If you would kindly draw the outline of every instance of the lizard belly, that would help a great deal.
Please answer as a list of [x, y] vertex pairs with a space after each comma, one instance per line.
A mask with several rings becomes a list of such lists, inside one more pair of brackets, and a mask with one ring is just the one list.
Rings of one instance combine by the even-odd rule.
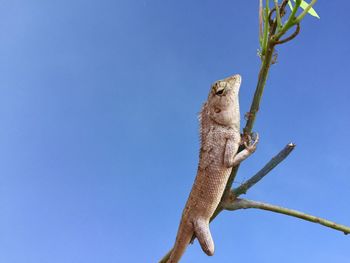
[[222, 165], [209, 165], [211, 166], [204, 170], [199, 169], [197, 174], [196, 181], [190, 195], [189, 201], [192, 200], [190, 209], [192, 216], [198, 217], [198, 216], [208, 220], [210, 219], [217, 207], [220, 201], [224, 191], [232, 168], [227, 168]]

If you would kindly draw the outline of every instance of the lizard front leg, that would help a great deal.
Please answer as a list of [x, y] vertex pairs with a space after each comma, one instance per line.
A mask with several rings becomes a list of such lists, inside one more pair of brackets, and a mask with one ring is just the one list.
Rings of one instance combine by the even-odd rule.
[[249, 145], [245, 142], [244, 141], [245, 149], [238, 153], [237, 154], [238, 146], [237, 141], [232, 138], [228, 139], [226, 143], [224, 157], [224, 164], [228, 167], [234, 167], [238, 165], [247, 158], [253, 153], [255, 152], [259, 138], [258, 133], [253, 143], [254, 144]]

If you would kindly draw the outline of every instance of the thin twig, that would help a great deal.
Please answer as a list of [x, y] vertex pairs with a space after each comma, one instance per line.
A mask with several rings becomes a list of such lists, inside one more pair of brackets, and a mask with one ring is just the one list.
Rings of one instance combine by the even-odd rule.
[[[274, 41], [278, 41], [295, 23], [296, 25], [295, 16], [297, 11], [300, 6], [301, 2], [301, 0], [297, 1], [296, 1], [292, 11], [287, 21], [282, 28], [276, 35], [272, 36], [272, 38]], [[299, 20], [298, 22], [300, 22]]]
[[260, 0], [259, 3], [259, 36], [260, 46], [262, 46], [263, 36], [263, 7], [262, 0]]
[[290, 0], [284, 0], [282, 3], [280, 8], [280, 12], [281, 18], [285, 15], [286, 12], [285, 9], [289, 1]]
[[[231, 189], [231, 183], [227, 186], [221, 202], [211, 218], [210, 222], [214, 220], [218, 214], [222, 212], [223, 210], [221, 203], [228, 198], [234, 198], [246, 193], [248, 189], [249, 189], [264, 177], [290, 154], [295, 147], [295, 144], [290, 143], [275, 156], [258, 172], [248, 180], [238, 187], [232, 190]], [[233, 172], [234, 176], [235, 177], [238, 170], [239, 166], [232, 168], [231, 176]]]
[[[270, 11], [269, 10], [269, 5], [268, 7], [269, 1], [270, 0], [266, 0], [266, 6], [264, 10], [263, 20], [264, 26], [263, 35], [263, 39], [261, 48], [262, 58], [264, 57], [266, 52], [268, 40], [268, 32], [269, 28], [268, 17]], [[262, 60], [264, 60], [263, 58]]]
[[293, 34], [288, 37], [287, 37], [284, 39], [276, 41], [273, 43], [277, 45], [278, 44], [282, 44], [292, 40], [293, 39], [299, 34], [300, 30], [300, 24], [298, 23], [295, 25], [297, 26], [295, 32], [293, 32]]
[[275, 156], [258, 172], [252, 177], [238, 187], [232, 190], [233, 195], [236, 197], [240, 196], [241, 194], [245, 194], [249, 188], [250, 189], [253, 186], [263, 178], [273, 169], [279, 164], [294, 150], [295, 146], [295, 144], [291, 143], [289, 143]]
[[280, 11], [280, 9], [278, 5], [278, 0], [274, 0], [275, 7], [276, 11], [276, 19], [278, 28], [280, 28], [282, 25]]
[[272, 14], [277, 10], [274, 8], [272, 8], [269, 14], [269, 19], [268, 19], [270, 27], [269, 34], [269, 36], [274, 35], [275, 31], [276, 33], [277, 26], [277, 22], [273, 19], [272, 18]]
[[235, 210], [242, 209], [255, 208], [278, 213], [286, 215], [291, 216], [311, 222], [320, 224], [327, 227], [343, 232], [346, 235], [350, 233], [350, 227], [343, 225], [321, 218], [298, 211], [270, 204], [251, 200], [243, 199], [236, 199], [229, 203], [224, 203], [224, 209], [232, 211]]

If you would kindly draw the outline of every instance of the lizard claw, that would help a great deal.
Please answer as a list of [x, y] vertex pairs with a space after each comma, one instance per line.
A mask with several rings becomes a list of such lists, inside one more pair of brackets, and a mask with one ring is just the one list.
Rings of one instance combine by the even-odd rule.
[[[254, 132], [252, 136], [248, 135], [247, 140], [244, 141], [244, 145], [247, 150], [252, 153], [256, 151], [257, 145], [259, 141], [259, 134]], [[253, 141], [252, 139], [253, 136]]]

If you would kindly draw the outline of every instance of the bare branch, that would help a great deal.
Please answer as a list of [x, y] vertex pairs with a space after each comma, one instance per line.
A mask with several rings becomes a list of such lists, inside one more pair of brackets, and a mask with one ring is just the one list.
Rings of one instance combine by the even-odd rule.
[[223, 204], [224, 209], [232, 211], [240, 209], [244, 209], [253, 208], [265, 210], [299, 218], [310, 222], [317, 223], [322, 225], [342, 232], [346, 235], [350, 233], [350, 227], [343, 225], [321, 218], [294, 210], [274, 205], [271, 204], [244, 199], [235, 199], [234, 201]]
[[[222, 199], [218, 207], [211, 218], [210, 222], [214, 220], [218, 214], [219, 214], [223, 211], [223, 207], [221, 205], [228, 197], [232, 200], [241, 195], [246, 193], [248, 189], [249, 189], [257, 183], [286, 158], [295, 148], [295, 144], [290, 143], [275, 156], [257, 173], [248, 180], [238, 187], [234, 189], [230, 190], [231, 189], [226, 189]], [[235, 178], [239, 166], [233, 168], [231, 174], [233, 174], [233, 178]], [[232, 183], [229, 183], [227, 187], [231, 187]], [[193, 237], [192, 241], [195, 239]]]
[[279, 164], [292, 152], [295, 147], [295, 144], [291, 143], [289, 143], [275, 156], [258, 172], [252, 177], [248, 180], [238, 187], [232, 190], [233, 196], [237, 197], [242, 194], [245, 194], [247, 191], [249, 189], [262, 179], [264, 177], [273, 169]]
[[167, 254], [158, 262], [160, 263], [166, 263], [170, 257], [170, 256], [172, 252], [172, 248], [171, 250], [169, 250]]

